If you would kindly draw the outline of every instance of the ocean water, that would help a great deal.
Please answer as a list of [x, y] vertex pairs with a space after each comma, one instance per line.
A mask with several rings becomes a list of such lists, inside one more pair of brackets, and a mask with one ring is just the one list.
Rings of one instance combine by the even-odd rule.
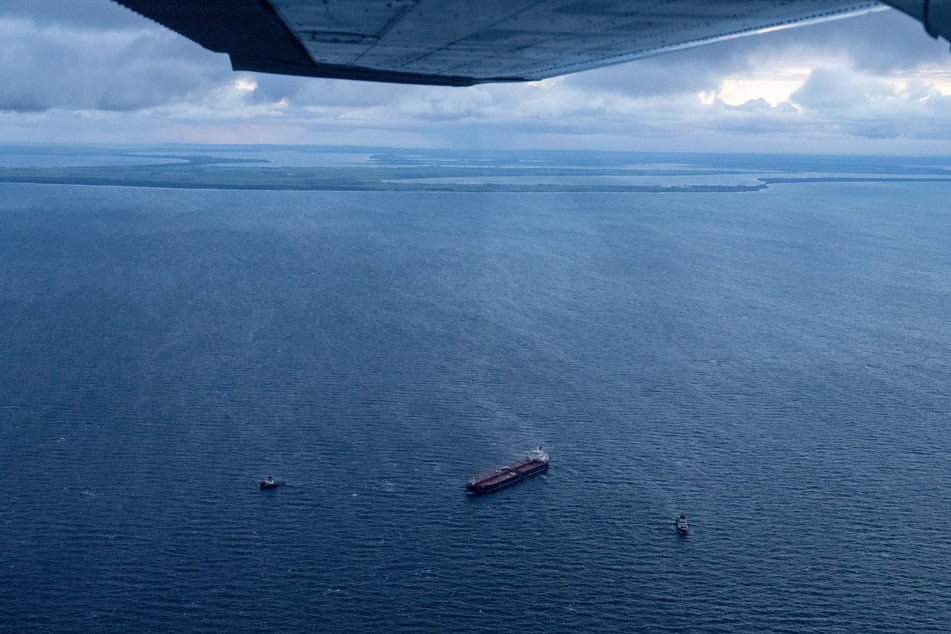
[[[0, 183], [0, 475], [0, 631], [629, 632], [633, 631], [794, 632], [950, 631], [951, 627], [951, 457], [951, 182], [799, 182], [746, 193], [544, 193], [260, 191]], [[549, 473], [489, 497], [466, 498], [465, 480], [541, 444], [553, 456]], [[900, 170], [855, 158], [772, 157], [747, 172], [882, 174]], [[654, 162], [722, 169], [722, 158], [663, 156]], [[261, 493], [256, 482], [271, 472], [288, 486]], [[683, 511], [691, 522], [690, 536], [678, 537], [672, 519]]]

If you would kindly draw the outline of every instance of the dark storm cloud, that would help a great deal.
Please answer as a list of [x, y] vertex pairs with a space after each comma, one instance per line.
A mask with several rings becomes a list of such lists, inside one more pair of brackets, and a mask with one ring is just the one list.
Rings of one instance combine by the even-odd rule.
[[294, 77], [277, 75], [255, 74], [256, 89], [249, 99], [254, 104], [276, 103], [284, 99], [298, 105], [312, 104], [330, 108], [342, 106], [361, 108], [374, 106], [387, 103], [399, 96], [420, 91], [420, 87], [401, 85]]
[[67, 28], [77, 27], [87, 29], [101, 30], [142, 29], [142, 18], [114, 2], [103, 0], [5, 0], [0, 5], [0, 18], [26, 20], [41, 28], [54, 25]]
[[780, 59], [807, 59], [822, 56], [831, 56], [847, 60], [855, 70], [877, 73], [894, 73], [931, 65], [938, 66], [947, 65], [949, 58], [948, 44], [943, 40], [935, 40], [926, 34], [921, 24], [899, 12], [889, 10], [859, 16], [716, 43], [571, 76], [569, 81], [580, 87], [618, 92], [639, 96], [690, 93], [715, 90], [724, 77], [768, 69]]
[[919, 82], [911, 82], [901, 87], [880, 79], [859, 77], [841, 70], [815, 69], [800, 89], [793, 93], [790, 99], [803, 110], [804, 115], [813, 122], [847, 135], [875, 139], [891, 138], [948, 139], [951, 128], [951, 98]]
[[810, 75], [806, 82], [790, 96], [793, 102], [809, 109], [818, 110], [856, 110], [872, 102], [897, 96], [895, 89], [879, 80], [861, 78], [851, 73], [836, 70], [816, 69]]
[[751, 55], [760, 55], [779, 49], [839, 56], [852, 60], [856, 69], [878, 73], [904, 71], [930, 64], [947, 65], [949, 53], [948, 43], [944, 40], [937, 40], [927, 35], [921, 23], [895, 10], [888, 10], [770, 34], [750, 41], [755, 42]]
[[227, 61], [111, 2], [87, 0], [72, 2], [36, 2], [2, 4], [0, 14], [0, 110], [11, 112], [33, 112], [51, 109], [126, 111], [177, 102], [211, 85], [230, 73]]
[[[10, 0], [0, 5], [0, 25], [4, 43], [0, 51], [0, 73], [6, 87], [0, 87], [0, 108], [17, 111], [53, 108], [129, 110], [176, 102], [229, 78], [226, 57], [214, 55], [110, 0]], [[919, 23], [893, 10], [864, 16], [729, 41], [568, 77], [571, 84], [582, 89], [645, 96], [714, 91], [725, 76], [742, 74], [766, 66], [790, 51], [848, 56], [856, 68], [883, 71], [905, 70], [934, 60], [941, 64], [948, 56], [946, 46], [927, 37]], [[398, 89], [373, 84], [323, 81], [258, 75], [258, 90], [249, 96], [252, 103], [288, 102], [363, 107], [386, 100]]]
[[773, 107], [763, 98], [755, 98], [738, 105], [733, 105], [725, 104], [726, 108], [731, 110], [747, 112], [762, 111], [772, 110]]
[[624, 64], [595, 70], [570, 76], [571, 83], [590, 89], [617, 91], [632, 95], [643, 96], [684, 93], [693, 93], [715, 89], [724, 75], [746, 72], [756, 65], [758, 56], [749, 52], [750, 37], [739, 41], [723, 42], [647, 58]]
[[[639, 142], [661, 144], [655, 149], [696, 147], [698, 138], [711, 150], [746, 138], [748, 150], [764, 147], [757, 135], [788, 141], [786, 150], [808, 137], [911, 138], [946, 139], [951, 135], [951, 110], [946, 96], [951, 69], [947, 43], [930, 40], [919, 23], [892, 11], [730, 41], [542, 82], [457, 89], [301, 78], [231, 72], [227, 57], [208, 51], [109, 0], [0, 0], [0, 112], [0, 131], [9, 139], [108, 138], [112, 142], [135, 141], [343, 143], [452, 145], [462, 143], [534, 146], [589, 143], [648, 148]], [[771, 72], [794, 68], [791, 101], [775, 104], [787, 94], [761, 93], [749, 88]]]

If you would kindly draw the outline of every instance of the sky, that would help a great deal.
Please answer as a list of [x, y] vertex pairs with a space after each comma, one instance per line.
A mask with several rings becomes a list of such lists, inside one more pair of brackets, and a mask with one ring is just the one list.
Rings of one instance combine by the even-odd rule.
[[165, 143], [357, 145], [478, 149], [592, 149], [658, 151], [726, 151], [951, 155], [951, 52], [946, 41], [930, 39], [919, 22], [892, 10], [750, 37], [538, 82], [458, 88], [409, 86], [233, 72], [226, 55], [215, 54], [109, 0], [4, 0], [0, 5], [0, 143], [74, 143], [139, 144]]

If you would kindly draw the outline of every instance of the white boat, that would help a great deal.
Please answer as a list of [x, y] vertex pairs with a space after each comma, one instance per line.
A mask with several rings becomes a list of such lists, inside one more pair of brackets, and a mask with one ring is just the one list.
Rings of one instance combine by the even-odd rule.
[[285, 483], [280, 481], [274, 480], [272, 476], [268, 475], [266, 479], [259, 482], [260, 487], [262, 490], [267, 489], [273, 489], [283, 485]]

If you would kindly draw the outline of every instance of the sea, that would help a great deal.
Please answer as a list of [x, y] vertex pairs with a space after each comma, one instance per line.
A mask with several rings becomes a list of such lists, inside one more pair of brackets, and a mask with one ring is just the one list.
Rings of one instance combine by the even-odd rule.
[[[405, 150], [382, 148], [163, 146], [150, 148], [1, 146], [0, 162], [0, 632], [850, 632], [951, 632], [951, 158]], [[548, 473], [489, 496], [466, 497], [468, 479], [518, 459], [540, 444], [552, 457]], [[359, 175], [349, 186], [304, 179], [308, 173]], [[262, 492], [257, 483], [271, 473], [286, 486]], [[136, 181], [143, 169], [166, 175], [159, 184]], [[678, 536], [673, 519], [683, 512], [690, 534]], [[268, 173], [298, 180], [267, 186]]]

